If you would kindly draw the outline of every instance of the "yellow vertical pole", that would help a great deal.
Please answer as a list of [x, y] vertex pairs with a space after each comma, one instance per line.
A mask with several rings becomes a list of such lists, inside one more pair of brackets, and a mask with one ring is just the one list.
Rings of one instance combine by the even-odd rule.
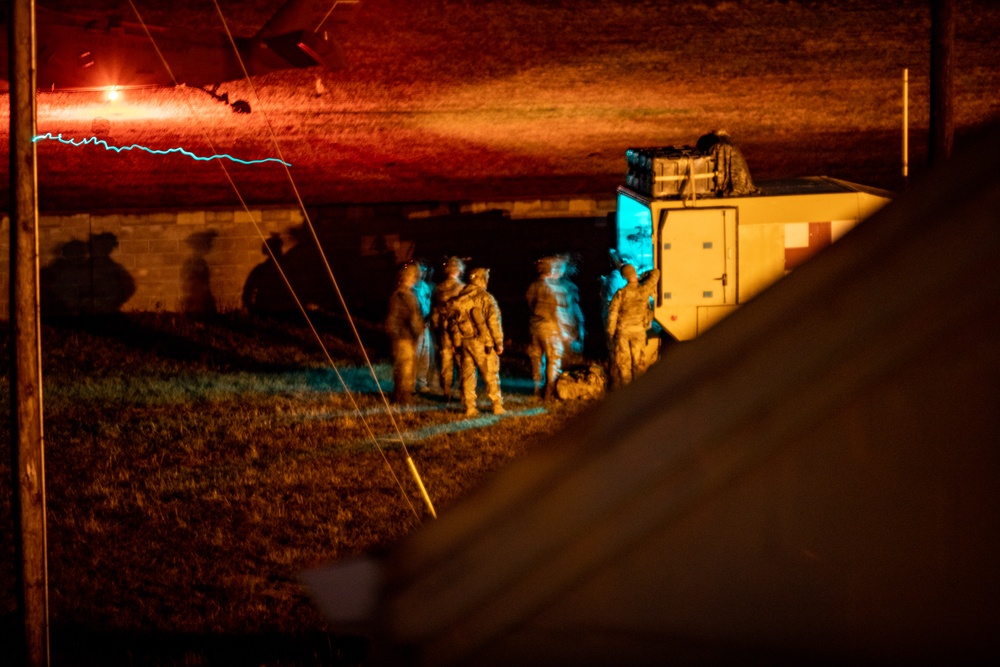
[[408, 466], [413, 476], [417, 483], [422, 496], [433, 518], [437, 518], [436, 512], [430, 497], [411, 457], [407, 454], [406, 461]]
[[902, 97], [902, 117], [903, 121], [902, 136], [902, 175], [905, 181], [908, 177], [908, 69], [904, 67], [903, 72]]

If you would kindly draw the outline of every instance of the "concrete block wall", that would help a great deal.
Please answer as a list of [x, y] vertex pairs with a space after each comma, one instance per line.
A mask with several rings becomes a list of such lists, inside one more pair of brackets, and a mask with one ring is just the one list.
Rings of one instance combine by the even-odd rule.
[[[291, 242], [290, 230], [303, 224], [304, 218], [299, 209], [279, 207], [246, 210], [218, 209], [211, 210], [104, 213], [48, 214], [39, 217], [38, 238], [43, 307], [55, 305], [53, 313], [70, 315], [120, 311], [182, 311], [239, 308], [243, 288], [250, 271], [264, 260], [262, 239], [274, 233]], [[9, 316], [9, 219], [4, 216], [0, 238], [0, 318]]]
[[[282, 259], [299, 296], [309, 303], [330, 306], [331, 294], [326, 273], [311, 252], [299, 252], [315, 242], [304, 230], [305, 216], [299, 208], [277, 206], [233, 209], [72, 213], [39, 216], [39, 246], [43, 313], [47, 315], [83, 315], [127, 311], [203, 312], [242, 308], [242, 294], [252, 270], [266, 260], [262, 241], [277, 234], [285, 253]], [[607, 242], [599, 229], [614, 210], [615, 198], [576, 197], [488, 202], [434, 202], [403, 204], [333, 205], [311, 209], [309, 214], [334, 270], [341, 276], [348, 301], [372, 318], [379, 318], [394, 281], [393, 265], [412, 256], [438, 257], [446, 253], [470, 254], [499, 265], [507, 259], [522, 272], [515, 276], [513, 268], [496, 271], [496, 289], [503, 289], [505, 279], [511, 283], [511, 300], [522, 300], [523, 290], [533, 276], [533, 255], [541, 252], [546, 228], [560, 249], [584, 249], [592, 238], [595, 258], [601, 257]], [[9, 317], [9, 221], [5, 215], [0, 232], [0, 320]]]

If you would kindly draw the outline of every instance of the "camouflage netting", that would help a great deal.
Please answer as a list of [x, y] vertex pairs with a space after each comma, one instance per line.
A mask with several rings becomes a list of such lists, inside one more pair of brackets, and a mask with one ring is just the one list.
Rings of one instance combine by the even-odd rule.
[[720, 196], [739, 196], [751, 194], [758, 192], [752, 181], [748, 165], [741, 152], [733, 145], [729, 134], [724, 130], [717, 130], [698, 138], [697, 148], [714, 159], [716, 172], [715, 187], [716, 193]]

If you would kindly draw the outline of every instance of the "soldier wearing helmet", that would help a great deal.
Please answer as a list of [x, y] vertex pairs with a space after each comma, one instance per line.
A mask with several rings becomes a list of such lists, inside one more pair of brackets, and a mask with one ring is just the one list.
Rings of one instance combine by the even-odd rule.
[[535, 263], [539, 276], [527, 289], [526, 298], [530, 311], [529, 327], [531, 340], [527, 350], [531, 365], [535, 396], [540, 397], [544, 393], [545, 400], [552, 400], [555, 396], [555, 385], [560, 373], [564, 349], [564, 305], [566, 298], [562, 284], [563, 263], [561, 258], [553, 256], [540, 259]]
[[696, 146], [698, 150], [711, 156], [715, 163], [715, 172], [714, 189], [718, 196], [741, 196], [760, 193], [758, 189], [753, 184], [748, 165], [743, 155], [733, 143], [731, 137], [725, 129], [719, 129], [702, 136], [697, 141]]
[[415, 387], [418, 392], [426, 391], [429, 385], [433, 380], [433, 353], [434, 347], [429, 324], [432, 304], [432, 294], [433, 286], [430, 280], [433, 270], [424, 260], [415, 260], [415, 264], [418, 268], [419, 276], [414, 286], [414, 290], [424, 322], [424, 330], [417, 343], [416, 352], [416, 378]]
[[489, 270], [485, 268], [476, 268], [469, 273], [469, 283], [450, 301], [452, 313], [449, 333], [453, 342], [461, 348], [462, 361], [460, 366], [463, 403], [467, 417], [478, 414], [476, 399], [477, 369], [485, 382], [494, 414], [504, 414], [499, 379], [499, 357], [503, 352], [503, 336], [500, 310], [494, 297], [486, 291], [489, 278]]
[[[601, 276], [600, 283], [601, 318], [603, 329], [607, 331], [610, 303], [617, 291], [627, 284], [620, 271], [623, 266], [633, 261], [626, 255], [620, 255], [616, 249], [609, 249], [609, 258], [612, 271]], [[607, 335], [605, 341], [608, 355], [611, 360], [609, 371], [612, 387], [620, 384], [617, 371], [617, 367], [614, 361], [615, 341]]]
[[459, 351], [448, 333], [449, 301], [459, 293], [466, 286], [462, 280], [466, 267], [463, 258], [453, 256], [447, 259], [444, 266], [445, 278], [433, 288], [431, 299], [431, 312], [430, 317], [431, 329], [436, 343], [440, 366], [440, 382], [444, 398], [450, 401], [454, 380], [456, 361], [460, 362]]
[[584, 348], [585, 331], [584, 318], [580, 302], [579, 289], [572, 279], [576, 275], [577, 267], [574, 261], [567, 255], [559, 255], [562, 262], [562, 274], [558, 283], [562, 289], [563, 299], [560, 303], [561, 309], [561, 324], [563, 336], [564, 360], [570, 364], [576, 364], [581, 362]]
[[659, 276], [659, 270], [653, 269], [640, 283], [635, 267], [631, 264], [624, 264], [619, 271], [627, 283], [614, 294], [608, 310], [607, 335], [612, 344], [613, 381], [620, 385], [628, 384], [632, 379], [645, 371], [649, 364], [645, 354], [647, 339], [647, 331], [652, 321], [652, 306], [651, 302]]
[[416, 350], [419, 338], [425, 333], [424, 321], [414, 289], [420, 274], [419, 267], [414, 264], [407, 264], [399, 271], [396, 289], [390, 297], [385, 328], [390, 339], [393, 362], [393, 398], [396, 403], [403, 404], [411, 402], [416, 380]]

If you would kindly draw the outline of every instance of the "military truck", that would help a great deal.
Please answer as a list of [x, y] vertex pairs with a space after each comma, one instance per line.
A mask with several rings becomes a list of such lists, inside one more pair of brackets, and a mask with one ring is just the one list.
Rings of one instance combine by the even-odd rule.
[[655, 298], [654, 320], [675, 340], [692, 340], [826, 246], [832, 243], [892, 199], [889, 192], [828, 177], [808, 177], [757, 183], [752, 193], [725, 197], [714, 188], [719, 175], [712, 157], [686, 146], [679, 149], [628, 149], [629, 170], [625, 185], [618, 188], [615, 236], [616, 251], [635, 265], [640, 274], [655, 267], [661, 271]]

